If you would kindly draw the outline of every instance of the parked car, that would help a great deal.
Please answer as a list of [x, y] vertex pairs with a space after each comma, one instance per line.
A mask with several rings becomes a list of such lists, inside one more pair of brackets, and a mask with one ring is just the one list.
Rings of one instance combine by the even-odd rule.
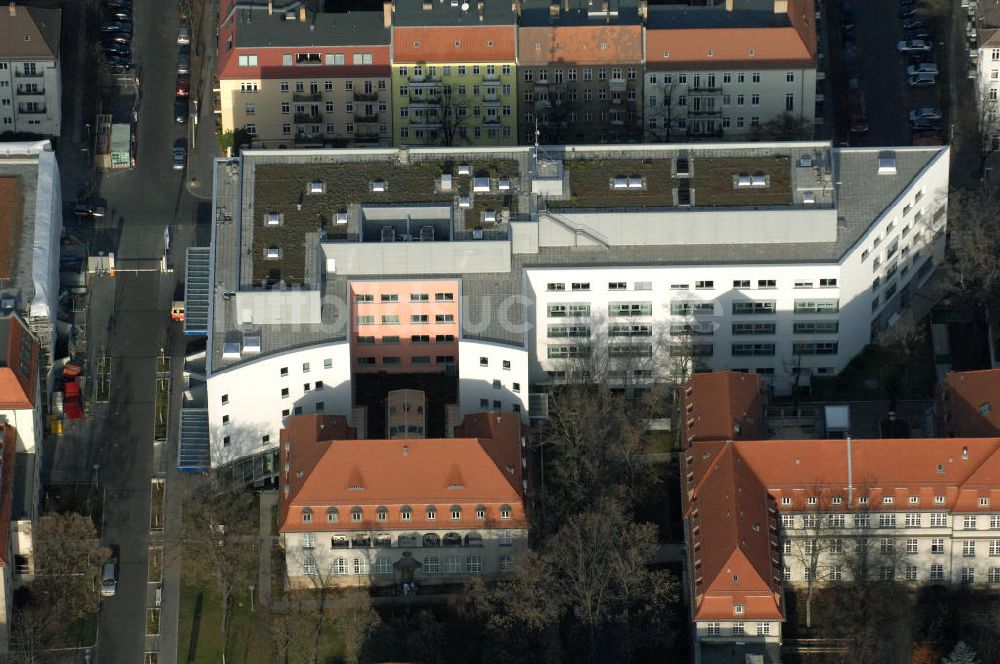
[[125, 33], [131, 35], [132, 33], [132, 24], [127, 22], [109, 22], [102, 25], [99, 32], [106, 33]]
[[845, 8], [842, 15], [842, 28], [849, 31], [855, 29], [855, 20], [854, 15], [852, 10]]
[[123, 49], [128, 50], [131, 45], [127, 42], [121, 42], [110, 38], [106, 38], [101, 40], [100, 44], [103, 50], [118, 50]]
[[127, 22], [131, 21], [131, 15], [128, 11], [120, 10], [116, 10], [108, 13], [107, 20], [112, 21], [123, 22]]
[[177, 72], [180, 74], [188, 74], [190, 70], [190, 54], [185, 51], [181, 51], [178, 56]]
[[118, 547], [113, 545], [111, 559], [106, 562], [102, 565], [101, 586], [100, 593], [102, 597], [112, 597], [116, 594], [118, 570]]
[[121, 44], [112, 44], [103, 47], [103, 51], [106, 56], [112, 56], [130, 58], [130, 49], [129, 45]]
[[929, 73], [937, 76], [939, 73], [938, 67], [936, 63], [924, 62], [917, 64], [912, 64], [907, 67], [907, 75], [911, 76], [922, 73]]
[[130, 58], [119, 55], [106, 55], [109, 64], [114, 68], [122, 69], [126, 70], [131, 69], [132, 65]]
[[908, 18], [902, 22], [902, 28], [905, 30], [913, 30], [917, 29], [926, 28], [927, 26], [926, 22], [919, 18]]
[[74, 209], [74, 215], [81, 217], [85, 216], [96, 217], [104, 217], [106, 212], [106, 208], [103, 202], [99, 201], [94, 201], [90, 202], [77, 204]]
[[184, 169], [186, 162], [186, 150], [182, 147], [173, 147], [173, 170], [180, 170]]
[[909, 111], [908, 118], [911, 123], [922, 119], [933, 120], [942, 120], [942, 115], [938, 108], [932, 107], [919, 107]]
[[130, 0], [108, 0], [105, 4], [106, 7], [111, 10], [118, 10], [131, 11], [131, 4]]
[[917, 9], [916, 5], [904, 5], [900, 7], [898, 13], [898, 17], [903, 19], [913, 17], [917, 15]]
[[927, 42], [920, 40], [904, 40], [897, 43], [897, 51], [900, 53], [925, 53], [931, 51], [931, 45]]
[[932, 74], [924, 73], [909, 76], [907, 80], [908, 86], [913, 87], [934, 87], [937, 83], [937, 76]]
[[176, 93], [175, 93], [177, 97], [187, 97], [190, 95], [189, 80], [186, 76], [178, 76], [176, 84]]
[[177, 41], [178, 44], [185, 45], [190, 44], [190, 30], [188, 25], [182, 23], [179, 27]]
[[131, 44], [131, 36], [126, 33], [104, 33], [102, 36], [102, 44], [106, 42], [111, 42], [123, 44]]
[[175, 97], [175, 121], [180, 124], [183, 124], [187, 122], [189, 113], [189, 102], [187, 97]]

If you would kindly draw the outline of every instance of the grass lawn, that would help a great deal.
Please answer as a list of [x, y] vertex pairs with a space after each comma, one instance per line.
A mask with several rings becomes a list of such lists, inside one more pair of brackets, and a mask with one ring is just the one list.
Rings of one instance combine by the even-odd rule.
[[99, 533], [102, 524], [103, 502], [103, 490], [98, 486], [87, 484], [75, 484], [71, 485], [50, 485], [45, 488], [43, 498], [44, 512], [68, 513], [74, 512], [90, 516]]
[[148, 575], [147, 580], [150, 582], [160, 582], [162, 579], [162, 571], [163, 549], [159, 547], [149, 549]]
[[161, 480], [153, 480], [151, 483], [150, 531], [160, 531], [163, 529], [164, 517], [164, 501], [165, 483]]
[[169, 406], [170, 384], [169, 378], [156, 379], [155, 409], [154, 418], [154, 440], [166, 440], [167, 434], [167, 424], [169, 416]]
[[96, 605], [93, 612], [75, 622], [66, 630], [59, 633], [51, 646], [54, 648], [67, 648], [93, 645], [96, 642], [97, 636], [98, 611]]
[[[178, 662], [216, 664], [222, 661], [223, 639], [220, 628], [221, 618], [221, 602], [212, 582], [200, 579], [185, 566], [182, 576], [179, 621]], [[230, 621], [230, 650], [227, 662], [234, 664], [268, 664], [271, 660], [267, 614], [258, 608], [256, 612], [251, 612], [249, 588], [243, 588], [234, 600]]]
[[651, 454], [660, 453], [668, 453], [673, 450], [675, 443], [675, 435], [669, 431], [647, 431], [644, 436], [646, 452]]

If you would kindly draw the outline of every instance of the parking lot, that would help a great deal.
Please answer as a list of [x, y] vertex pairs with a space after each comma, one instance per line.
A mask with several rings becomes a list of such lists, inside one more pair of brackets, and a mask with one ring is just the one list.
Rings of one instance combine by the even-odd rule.
[[[943, 37], [949, 34], [948, 17], [923, 17], [913, 0], [839, 0], [840, 4], [830, 9], [832, 47], [839, 52], [831, 61], [836, 90], [840, 90], [844, 100], [837, 115], [837, 138], [851, 145], [866, 146], [907, 145], [912, 143], [937, 144], [948, 140], [942, 129], [947, 126], [948, 90], [947, 48]], [[910, 110], [930, 107], [937, 110], [911, 127], [908, 117]], [[860, 93], [849, 92], [853, 78]]]

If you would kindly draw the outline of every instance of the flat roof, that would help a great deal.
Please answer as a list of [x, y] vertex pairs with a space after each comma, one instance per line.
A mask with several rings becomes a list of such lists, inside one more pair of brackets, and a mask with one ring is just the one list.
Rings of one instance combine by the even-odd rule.
[[511, 3], [498, 0], [459, 0], [455, 2], [445, 2], [441, 0], [394, 0], [392, 21], [393, 27], [449, 27], [472, 26], [514, 26], [517, 17]]
[[298, 21], [298, 10], [290, 10], [295, 18], [287, 18], [284, 9], [276, 7], [272, 14], [268, 15], [266, 6], [240, 7], [235, 10], [236, 32], [236, 48], [374, 45], [388, 45], [390, 41], [390, 29], [384, 25], [384, 15], [382, 11], [362, 11], [316, 12], [306, 9], [306, 21]]
[[[541, 222], [573, 225], [593, 213], [682, 220], [689, 211], [710, 215], [766, 215], [792, 225], [824, 209], [836, 223], [830, 225], [832, 241], [775, 241], [756, 244], [612, 243], [604, 248], [540, 245], [528, 251], [512, 246], [509, 270], [458, 274], [465, 299], [463, 318], [471, 321], [494, 320], [482, 330], [463, 332], [464, 337], [523, 345], [523, 311], [517, 307], [504, 309], [503, 316], [485, 314], [482, 309], [523, 294], [525, 269], [632, 266], [821, 263], [837, 263], [922, 172], [947, 154], [948, 147], [896, 147], [896, 173], [876, 175], [879, 148], [831, 148], [829, 143], [814, 141], [799, 143], [681, 144], [622, 146], [556, 146], [496, 148], [428, 148], [325, 150], [247, 150], [239, 160], [216, 161], [214, 251], [212, 365], [214, 372], [242, 362], [221, 359], [222, 343], [242, 339], [234, 300], [223, 293], [259, 286], [271, 264], [293, 283], [317, 290], [324, 301], [347, 301], [351, 279], [414, 278], [380, 264], [348, 276], [321, 268], [321, 243], [358, 243], [362, 241], [365, 209], [398, 207], [401, 218], [423, 207], [451, 206], [456, 216], [451, 240], [465, 240], [454, 251], [475, 252], [476, 229], [477, 211], [500, 200], [495, 189], [500, 176], [510, 177], [513, 189], [502, 198], [511, 205], [512, 223], [500, 222], [496, 228], [524, 229]], [[262, 350], [255, 358], [293, 348], [345, 340], [347, 327], [337, 307], [322, 307], [323, 324], [264, 325]], [[481, 168], [490, 172], [490, 194], [472, 197], [471, 208], [461, 208], [457, 199], [474, 187], [474, 178]], [[282, 244], [281, 258], [265, 262], [262, 252], [272, 243]], [[678, 205], [677, 192], [685, 187], [693, 191], [691, 208]], [[456, 278], [431, 264], [420, 278]], [[266, 212], [282, 213], [281, 226], [266, 227]], [[440, 192], [440, 175], [452, 175], [452, 193]], [[765, 187], [744, 186], [740, 178], [764, 178]], [[617, 178], [637, 180], [638, 187], [615, 188]], [[310, 194], [307, 189], [311, 182], [323, 182], [323, 194]], [[385, 192], [371, 190], [375, 177], [385, 182]], [[686, 158], [689, 178], [676, 177], [683, 164]], [[805, 204], [802, 191], [814, 192], [814, 203]], [[336, 223], [340, 211], [347, 210], [347, 223]], [[512, 234], [498, 233], [496, 238], [511, 242]], [[470, 175], [458, 175], [469, 164]], [[504, 317], [516, 325], [500, 325]], [[364, 242], [378, 241], [365, 233]]]

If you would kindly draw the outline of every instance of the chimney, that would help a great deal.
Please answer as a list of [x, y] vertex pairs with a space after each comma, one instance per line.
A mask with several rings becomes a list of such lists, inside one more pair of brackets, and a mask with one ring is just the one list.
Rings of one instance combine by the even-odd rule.
[[383, 24], [386, 29], [391, 28], [391, 21], [393, 9], [393, 3], [388, 1], [383, 3]]
[[406, 445], [405, 444], [402, 448], [403, 456], [408, 456], [408, 446]]
[[725, 0], [725, 9], [730, 12], [733, 11], [733, 0]]
[[569, 0], [563, 0], [563, 11], [568, 13], [569, 12], [570, 8]]
[[306, 22], [306, 7], [303, 6], [299, 8], [298, 17], [299, 22]]
[[269, 16], [273, 15], [273, 0], [268, 0], [267, 11], [268, 9], [268, 14]]
[[560, 6], [557, 2], [556, 4], [549, 4], [549, 18], [557, 18], [560, 13]]
[[967, 446], [963, 446], [962, 450], [961, 457], [964, 460], [968, 460], [969, 456], [968, 452], [968, 448]]
[[774, 13], [779, 14], [788, 14], [788, 0], [774, 0]]
[[9, 16], [12, 17], [16, 17], [17, 13], [16, 6], [14, 0], [11, 0], [10, 4], [9, 5]]

